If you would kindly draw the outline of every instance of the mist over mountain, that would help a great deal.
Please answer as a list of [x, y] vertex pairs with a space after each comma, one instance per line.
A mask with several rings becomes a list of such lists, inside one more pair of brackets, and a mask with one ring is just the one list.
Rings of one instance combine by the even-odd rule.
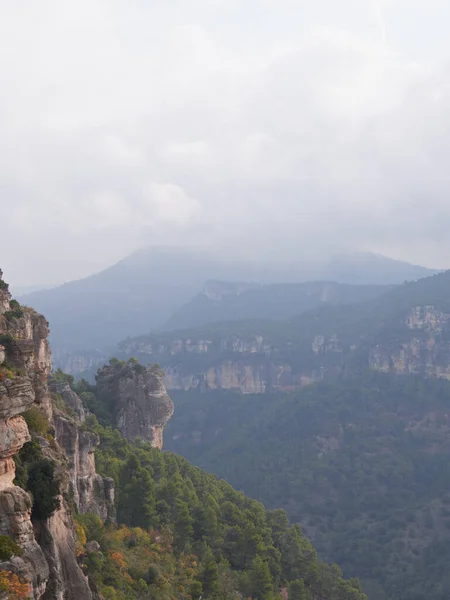
[[355, 285], [323, 281], [300, 283], [266, 284], [233, 283], [209, 281], [201, 292], [177, 311], [172, 316], [164, 325], [164, 329], [174, 330], [199, 326], [209, 323], [250, 319], [269, 319], [282, 320], [322, 305], [352, 304], [368, 300], [388, 292], [395, 285]]
[[54, 349], [79, 350], [108, 349], [126, 337], [138, 335], [162, 328], [172, 315], [200, 291], [207, 280], [242, 281], [251, 283], [298, 282], [316, 280], [334, 281], [364, 285], [400, 283], [406, 279], [417, 279], [433, 272], [428, 269], [379, 256], [367, 254], [345, 255], [319, 262], [309, 261], [305, 257], [293, 258], [290, 263], [271, 263], [220, 258], [203, 250], [171, 247], [150, 247], [134, 253], [107, 269], [84, 279], [73, 281], [56, 288], [38, 291], [20, 298], [23, 302], [34, 306], [46, 314], [51, 324], [51, 338]]

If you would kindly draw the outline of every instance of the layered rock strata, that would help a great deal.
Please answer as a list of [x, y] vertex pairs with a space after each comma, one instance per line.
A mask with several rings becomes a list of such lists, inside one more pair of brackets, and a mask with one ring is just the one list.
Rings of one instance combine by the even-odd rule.
[[[21, 556], [12, 556], [8, 561], [0, 562], [0, 569], [16, 573], [30, 584], [30, 596], [37, 600], [91, 600], [93, 596], [86, 577], [77, 563], [76, 540], [73, 516], [73, 502], [80, 512], [93, 512], [104, 518], [113, 518], [114, 489], [111, 481], [102, 479], [96, 472], [93, 451], [98, 441], [96, 437], [81, 427], [84, 416], [81, 402], [78, 397], [74, 398], [72, 407], [65, 390], [66, 402], [70, 407], [69, 415], [58, 409], [53, 410], [51, 393], [48, 386], [48, 378], [52, 367], [48, 339], [49, 329], [46, 319], [31, 309], [13, 302], [0, 270], [0, 535], [9, 536], [21, 549]], [[32, 503], [29, 493], [14, 484], [15, 468], [14, 457], [30, 438], [27, 423], [21, 415], [33, 406], [37, 407], [55, 434], [54, 438], [35, 434], [43, 456], [53, 461], [60, 484], [60, 508], [47, 520], [32, 519]]]

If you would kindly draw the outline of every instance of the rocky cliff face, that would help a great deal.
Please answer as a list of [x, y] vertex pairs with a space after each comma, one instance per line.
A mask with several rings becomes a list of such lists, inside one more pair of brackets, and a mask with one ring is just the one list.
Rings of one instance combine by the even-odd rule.
[[[150, 357], [162, 364], [165, 372], [165, 384], [168, 390], [181, 390], [198, 389], [202, 391], [217, 389], [235, 390], [245, 394], [255, 394], [278, 390], [289, 391], [301, 388], [324, 378], [324, 370], [320, 368], [311, 368], [307, 366], [299, 369], [282, 356], [286, 347], [277, 346], [261, 335], [224, 335], [215, 339], [196, 338], [178, 338], [156, 343], [142, 340], [131, 340], [124, 342], [121, 349], [124, 354], [138, 356], [144, 363]], [[315, 353], [340, 351], [336, 339], [326, 340], [322, 335], [312, 341], [310, 347]]]
[[383, 372], [393, 372], [399, 374], [421, 374], [425, 376], [450, 379], [450, 315], [431, 305], [413, 307], [405, 316], [397, 333], [395, 345], [390, 338], [371, 347], [369, 354], [369, 363], [371, 368]]
[[174, 412], [173, 402], [167, 392], [163, 382], [163, 373], [156, 367], [145, 368], [131, 360], [126, 363], [112, 360], [110, 364], [102, 368], [97, 375], [97, 394], [105, 403], [110, 405], [113, 417], [119, 430], [124, 437], [130, 441], [140, 438], [151, 443], [153, 447], [162, 449], [164, 428]]
[[[74, 413], [70, 418], [57, 409], [53, 410], [51, 394], [47, 382], [51, 367], [51, 359], [48, 341], [48, 323], [42, 315], [13, 301], [0, 271], [0, 528], [0, 535], [8, 536], [21, 547], [22, 554], [0, 564], [0, 569], [15, 572], [29, 583], [33, 599], [64, 600], [89, 600], [93, 598], [86, 578], [77, 563], [75, 547], [76, 543], [71, 498], [72, 492], [79, 511], [89, 510], [105, 516], [112, 514], [109, 505], [113, 497], [112, 484], [104, 481], [96, 474], [92, 451], [96, 442], [89, 433], [79, 429], [83, 415]], [[41, 520], [32, 517], [32, 503], [29, 493], [14, 484], [15, 470], [14, 457], [30, 438], [27, 423], [21, 414], [33, 406], [37, 407], [42, 415], [55, 428], [55, 439], [37, 438], [43, 456], [54, 462], [60, 483], [60, 507], [49, 519]]]
[[72, 414], [67, 414], [67, 411], [56, 408], [54, 409], [53, 422], [55, 430], [55, 439], [64, 452], [67, 462], [67, 467], [70, 483], [70, 490], [77, 508], [82, 514], [91, 513], [98, 515], [102, 520], [114, 520], [114, 484], [112, 479], [102, 477], [96, 473], [94, 451], [99, 442], [97, 435], [82, 427], [86, 417], [84, 408], [81, 399], [70, 388], [68, 382], [50, 380], [50, 389], [69, 409]]
[[245, 394], [256, 394], [279, 390], [286, 391], [300, 389], [322, 379], [322, 375], [318, 370], [307, 373], [294, 373], [292, 367], [288, 364], [276, 364], [261, 357], [261, 362], [257, 364], [250, 364], [243, 361], [227, 361], [216, 366], [212, 366], [203, 372], [191, 373], [182, 367], [167, 367], [165, 371], [166, 375], [165, 382], [168, 389], [188, 391], [190, 389], [198, 389], [202, 391], [221, 389], [233, 390]]
[[230, 389], [252, 394], [300, 389], [305, 386], [333, 375], [365, 368], [400, 374], [420, 374], [424, 376], [450, 379], [450, 313], [430, 304], [423, 304], [400, 310], [397, 314], [387, 317], [364, 313], [364, 318], [353, 322], [351, 311], [346, 311], [344, 325], [339, 323], [340, 308], [322, 318], [320, 314], [314, 314], [308, 323], [306, 314], [300, 322], [271, 323], [267, 325], [245, 324], [241, 328], [253, 329], [253, 333], [235, 333], [240, 327], [232, 324], [219, 325], [203, 332], [201, 336], [188, 331], [184, 338], [177, 332], [127, 340], [120, 346], [124, 356], [135, 356], [144, 362], [150, 359], [158, 362], [165, 369], [167, 389], [186, 390]]

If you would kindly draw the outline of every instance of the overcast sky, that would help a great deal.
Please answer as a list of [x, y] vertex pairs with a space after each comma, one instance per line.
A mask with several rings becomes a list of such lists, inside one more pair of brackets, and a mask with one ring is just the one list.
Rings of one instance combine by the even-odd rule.
[[0, 0], [0, 264], [7, 280], [17, 284], [54, 283], [81, 277], [112, 263], [134, 249], [149, 244], [210, 244], [244, 254], [284, 257], [307, 252], [358, 249], [379, 252], [429, 266], [450, 267], [450, 2], [443, 0], [123, 0]]

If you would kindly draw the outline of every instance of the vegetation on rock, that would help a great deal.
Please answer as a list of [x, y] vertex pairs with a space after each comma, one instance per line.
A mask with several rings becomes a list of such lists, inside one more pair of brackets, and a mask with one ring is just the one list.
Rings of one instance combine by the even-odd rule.
[[0, 562], [9, 560], [13, 556], [21, 556], [23, 552], [19, 545], [12, 540], [9, 536], [4, 535], [0, 535]]
[[21, 487], [30, 493], [33, 501], [32, 508], [32, 517], [36, 519], [48, 519], [60, 506], [59, 493], [60, 495], [60, 485], [55, 468], [55, 463], [51, 460], [44, 457], [39, 443], [35, 438], [24, 445], [18, 454], [13, 457], [16, 465], [16, 473], [15, 484]]
[[10, 571], [0, 571], [0, 596], [1, 600], [22, 600], [30, 597], [31, 588], [29, 584], [21, 580], [20, 577]]

